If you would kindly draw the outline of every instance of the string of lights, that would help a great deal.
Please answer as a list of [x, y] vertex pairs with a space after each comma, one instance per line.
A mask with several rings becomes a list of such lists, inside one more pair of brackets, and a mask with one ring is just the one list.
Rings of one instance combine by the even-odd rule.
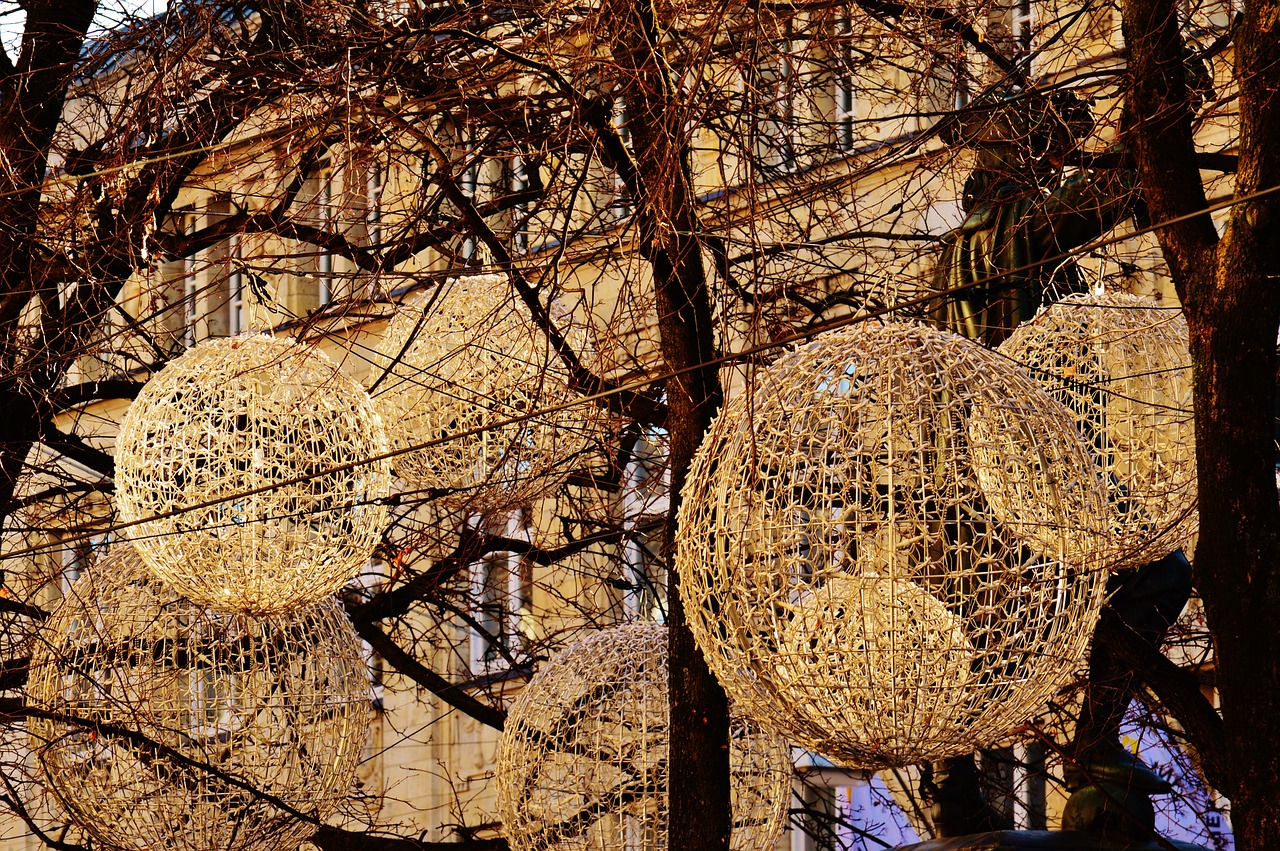
[[297, 478], [269, 484], [242, 492], [128, 522], [117, 522], [88, 531], [73, 533], [57, 542], [16, 550], [6, 555], [5, 559], [20, 558], [52, 551], [104, 534], [116, 534], [139, 524], [207, 509], [219, 504], [299, 484], [317, 478], [395, 459], [399, 456], [478, 435], [488, 430], [505, 428], [538, 417], [546, 417], [575, 406], [601, 402], [615, 395], [646, 390], [676, 378], [708, 368], [752, 361], [760, 356], [807, 341], [823, 333], [927, 305], [969, 290], [1004, 283], [1011, 287], [1020, 275], [1085, 255], [1096, 250], [1218, 211], [1280, 193], [1280, 186], [1273, 186], [1243, 196], [1221, 199], [1193, 213], [1094, 240], [1079, 247], [1047, 258], [945, 290], [940, 290], [862, 313], [835, 317], [822, 323], [800, 329], [787, 335], [684, 367], [633, 380], [611, 388], [486, 424], [433, 438], [367, 458], [357, 459]]

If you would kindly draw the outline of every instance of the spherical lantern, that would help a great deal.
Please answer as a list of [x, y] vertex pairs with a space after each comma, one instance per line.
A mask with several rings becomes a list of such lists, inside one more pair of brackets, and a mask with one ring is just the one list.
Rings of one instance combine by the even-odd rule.
[[[649, 622], [606, 629], [569, 648], [542, 666], [510, 707], [499, 751], [496, 781], [498, 813], [513, 851], [624, 851], [631, 848], [666, 849], [669, 713], [667, 676], [667, 628]], [[783, 830], [790, 790], [791, 768], [788, 749], [783, 741], [737, 718], [733, 723], [730, 743], [731, 795], [734, 827], [730, 847], [735, 851], [772, 848]]]
[[122, 547], [75, 583], [45, 624], [31, 666], [26, 700], [35, 713], [29, 724], [32, 749], [46, 785], [77, 824], [105, 846], [116, 849], [202, 851], [292, 848], [315, 831], [315, 826], [283, 808], [317, 819], [327, 817], [350, 790], [369, 724], [370, 686], [358, 639], [336, 599], [294, 612], [260, 618], [199, 608], [147, 576], [128, 547]]
[[917, 326], [860, 324], [818, 339], [758, 373], [751, 388], [727, 402], [695, 457], [681, 498], [676, 562], [691, 628], [712, 668], [740, 710], [796, 742], [847, 764], [868, 768], [917, 763], [992, 745], [1035, 714], [1079, 667], [1099, 610], [1105, 577], [1099, 563], [1106, 522], [1105, 491], [1066, 411], [1004, 357], [951, 334]]
[[572, 459], [584, 450], [598, 408], [588, 404], [534, 414], [572, 401], [578, 395], [571, 389], [569, 372], [504, 276], [480, 275], [448, 280], [441, 288], [407, 302], [394, 314], [378, 348], [372, 391], [395, 449], [404, 452], [393, 461], [396, 472], [413, 486], [434, 491], [442, 504], [491, 511], [514, 507], [554, 488], [573, 468]]
[[156, 576], [196, 603], [217, 609], [264, 613], [309, 604], [340, 589], [365, 564], [387, 521], [391, 474], [387, 460], [367, 462], [389, 452], [384, 431], [367, 393], [319, 351], [287, 340], [260, 335], [208, 340], [173, 361], [151, 379], [123, 418], [116, 446], [116, 491], [119, 514], [144, 563]]
[[1085, 293], [1070, 296], [1040, 312], [1033, 321], [1021, 325], [999, 350], [1022, 365], [1074, 414], [1078, 427], [1109, 483], [1118, 563], [1138, 564], [1154, 561], [1187, 544], [1198, 529], [1196, 470], [1188, 330], [1180, 309], [1161, 308], [1153, 300], [1122, 293]]

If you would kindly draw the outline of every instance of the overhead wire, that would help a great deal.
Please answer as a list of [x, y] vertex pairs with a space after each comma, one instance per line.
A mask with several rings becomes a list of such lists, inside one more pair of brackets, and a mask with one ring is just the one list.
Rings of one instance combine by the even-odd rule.
[[[853, 313], [795, 331], [789, 335], [737, 350], [684, 367], [637, 379], [605, 390], [527, 412], [516, 416], [430, 439], [368, 458], [358, 459], [321, 471], [261, 486], [155, 515], [70, 535], [56, 542], [13, 551], [2, 558], [13, 559], [59, 550], [70, 544], [81, 543], [101, 535], [118, 533], [145, 523], [174, 517], [252, 496], [305, 483], [329, 475], [396, 458], [402, 455], [429, 449], [559, 412], [576, 406], [604, 401], [614, 395], [645, 390], [678, 377], [712, 367], [748, 362], [761, 355], [805, 341], [830, 331], [942, 300], [960, 293], [995, 283], [1120, 242], [1224, 209], [1280, 193], [1280, 186], [1273, 186], [1243, 196], [1221, 199], [1200, 210], [1130, 231], [1101, 238], [1051, 257], [944, 290], [939, 290], [862, 313]], [[394, 494], [389, 500], [395, 505], [396, 498]]]

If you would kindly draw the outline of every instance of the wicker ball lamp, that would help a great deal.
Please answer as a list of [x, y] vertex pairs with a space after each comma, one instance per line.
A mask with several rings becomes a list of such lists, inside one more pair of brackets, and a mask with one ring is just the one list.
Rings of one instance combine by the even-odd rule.
[[869, 768], [918, 763], [992, 745], [1033, 716], [1079, 667], [1100, 608], [1105, 576], [1100, 566], [1106, 520], [1105, 491], [1067, 412], [1005, 358], [946, 332], [908, 325], [861, 325], [826, 335], [758, 373], [753, 388], [726, 403], [691, 465], [679, 517], [677, 565], [693, 633], [716, 674], [740, 710], [798, 743], [852, 766]]
[[[563, 651], [540, 669], [511, 706], [500, 746], [496, 781], [498, 812], [513, 851], [622, 851], [633, 848], [658, 851], [667, 847], [667, 792], [669, 713], [667, 685], [667, 629], [664, 625], [647, 623], [608, 628]], [[772, 848], [783, 830], [790, 789], [791, 767], [786, 743], [739, 720], [734, 723], [730, 753], [734, 831], [730, 840], [733, 851]]]
[[477, 275], [448, 280], [441, 289], [405, 303], [394, 315], [378, 347], [373, 392], [395, 449], [406, 452], [395, 459], [396, 474], [415, 487], [436, 491], [441, 505], [496, 511], [516, 506], [553, 488], [573, 469], [569, 461], [584, 449], [596, 407], [584, 405], [523, 417], [573, 400], [577, 394], [571, 389], [568, 371], [522, 303], [515, 298], [504, 275]]
[[999, 349], [1022, 366], [1069, 409], [1109, 483], [1118, 563], [1144, 564], [1187, 545], [1198, 529], [1196, 469], [1188, 329], [1180, 309], [1162, 308], [1153, 300], [1123, 293], [1084, 293], [1070, 296], [1040, 312], [1033, 321], [1021, 325]]
[[297, 847], [316, 827], [276, 805], [276, 800], [306, 816], [324, 819], [349, 792], [369, 724], [369, 681], [359, 642], [336, 599], [291, 613], [262, 617], [211, 612], [191, 604], [146, 575], [129, 547], [121, 547], [78, 581], [48, 619], [32, 659], [27, 697], [30, 706], [49, 715], [33, 717], [29, 724], [32, 749], [47, 786], [74, 820], [105, 847], [117, 849], [200, 851], [244, 851]]
[[292, 341], [260, 335], [208, 340], [173, 361], [150, 380], [124, 417], [116, 444], [117, 503], [126, 531], [149, 570], [195, 603], [216, 609], [268, 613], [308, 604], [339, 590], [366, 562], [388, 520], [385, 501], [393, 481], [387, 460], [364, 463], [389, 452], [383, 427], [366, 392], [319, 351]]

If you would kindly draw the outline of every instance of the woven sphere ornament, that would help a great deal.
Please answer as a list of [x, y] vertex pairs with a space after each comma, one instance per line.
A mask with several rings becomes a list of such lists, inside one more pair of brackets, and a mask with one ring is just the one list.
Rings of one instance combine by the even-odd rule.
[[[513, 851], [658, 851], [667, 847], [667, 795], [669, 718], [666, 626], [640, 622], [604, 630], [568, 648], [541, 667], [510, 707], [499, 750], [496, 780], [498, 812]], [[772, 848], [783, 831], [790, 791], [791, 765], [786, 743], [738, 718], [732, 724], [730, 747], [731, 793], [734, 826], [729, 847], [735, 851]]]
[[556, 411], [534, 414], [576, 399], [567, 370], [503, 275], [478, 275], [448, 280], [441, 289], [404, 304], [393, 316], [378, 348], [374, 374], [379, 380], [372, 390], [395, 449], [403, 451], [393, 462], [398, 475], [416, 487], [437, 491], [440, 504], [494, 511], [517, 506], [554, 488], [572, 469], [571, 459], [584, 450], [597, 408], [581, 404]]
[[910, 325], [865, 323], [826, 335], [759, 372], [752, 388], [726, 403], [695, 457], [681, 499], [676, 562], [691, 628], [711, 667], [740, 710], [795, 742], [846, 764], [871, 768], [919, 763], [991, 745], [1030, 719], [1079, 667], [1100, 608], [1105, 576], [1100, 568], [1106, 521], [1105, 491], [1066, 410], [1004, 357], [949, 333]]
[[149, 381], [123, 418], [115, 450], [117, 506], [126, 531], [149, 570], [195, 603], [217, 609], [267, 613], [312, 603], [341, 589], [365, 564], [388, 520], [387, 498], [392, 480], [388, 461], [363, 462], [389, 452], [384, 429], [367, 393], [318, 350], [286, 340], [262, 335], [206, 340], [169, 364]]
[[345, 798], [353, 781], [369, 723], [370, 685], [358, 638], [335, 598], [291, 613], [259, 617], [200, 609], [148, 576], [128, 547], [122, 547], [77, 581], [46, 622], [31, 663], [27, 705], [52, 717], [33, 717], [28, 724], [32, 748], [45, 783], [72, 818], [104, 846], [117, 849], [203, 851], [293, 848], [316, 828], [261, 796], [268, 796], [309, 817], [324, 818]]
[[1019, 363], [1074, 414], [1079, 429], [1109, 483], [1118, 562], [1142, 565], [1187, 545], [1198, 529], [1195, 447], [1188, 329], [1180, 310], [1160, 308], [1154, 300], [1123, 293], [1074, 294], [1041, 311], [1032, 321], [1019, 326], [999, 350]]

